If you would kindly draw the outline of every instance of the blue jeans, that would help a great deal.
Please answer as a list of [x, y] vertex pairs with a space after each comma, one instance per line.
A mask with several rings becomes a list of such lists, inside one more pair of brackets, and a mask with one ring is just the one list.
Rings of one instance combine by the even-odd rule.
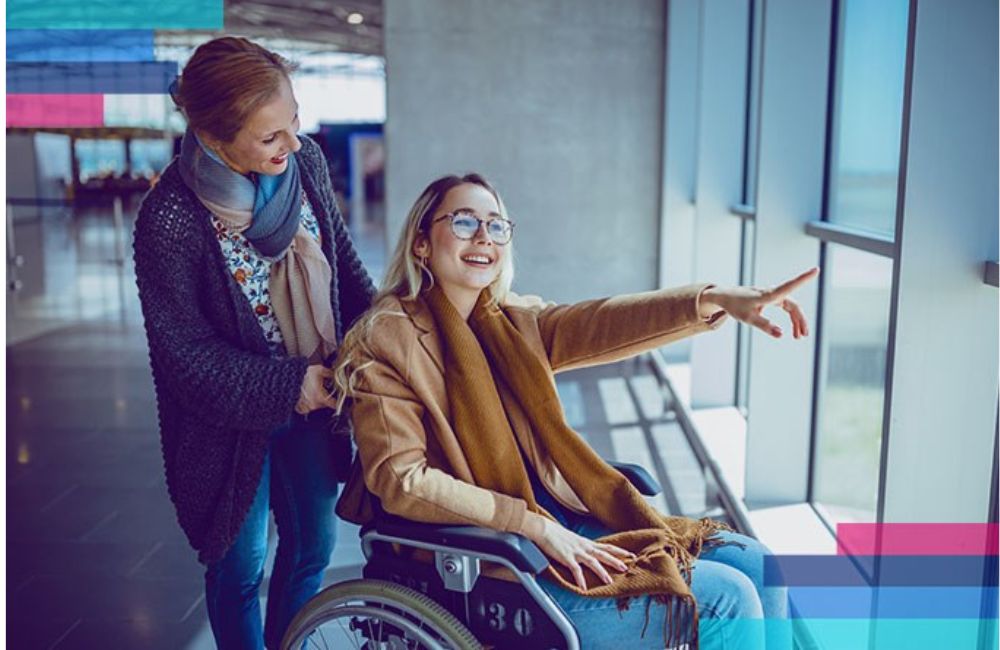
[[[754, 539], [735, 533], [721, 533], [722, 538], [745, 546], [730, 545], [705, 548], [693, 565], [691, 588], [698, 604], [700, 650], [788, 650], [792, 650], [791, 628], [787, 613], [787, 588], [763, 585], [763, 557], [771, 552]], [[633, 600], [627, 610], [619, 612], [615, 599], [591, 598], [577, 595], [543, 576], [538, 583], [563, 609], [577, 630], [583, 650], [627, 647], [631, 649], [664, 649], [665, 606], [647, 597]], [[611, 532], [595, 519], [568, 511], [536, 487], [535, 493], [539, 503], [569, 529], [587, 538], [595, 539]], [[682, 620], [674, 624], [691, 625]], [[650, 613], [647, 626], [647, 605]]]
[[[338, 485], [332, 469], [330, 433], [322, 427], [300, 428], [286, 424], [273, 431], [259, 487], [246, 518], [235, 541], [221, 560], [208, 566], [206, 572], [206, 604], [215, 641], [219, 650], [277, 648], [291, 620], [307, 600], [317, 593], [336, 541], [336, 519], [333, 511]], [[266, 624], [262, 627], [258, 590], [262, 582], [267, 551], [269, 508], [273, 509], [278, 535], [276, 555], [268, 589]]]

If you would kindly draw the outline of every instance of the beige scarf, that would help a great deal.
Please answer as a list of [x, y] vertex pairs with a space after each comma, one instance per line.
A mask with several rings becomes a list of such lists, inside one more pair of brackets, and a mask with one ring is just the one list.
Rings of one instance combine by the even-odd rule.
[[[665, 516], [653, 509], [627, 479], [601, 459], [566, 422], [546, 361], [535, 354], [485, 289], [466, 324], [437, 285], [423, 295], [441, 334], [445, 363], [445, 375], [453, 426], [476, 485], [526, 500], [529, 510], [550, 517], [536, 502], [522, 457], [493, 379], [494, 371], [510, 388], [527, 415], [535, 435], [595, 519], [616, 532], [598, 541], [618, 546], [637, 554], [625, 573], [611, 572], [613, 583], [605, 585], [596, 575], [587, 571], [587, 590], [579, 590], [568, 569], [552, 564], [547, 573], [563, 587], [581, 595], [599, 598], [616, 598], [623, 609], [633, 597], [649, 595], [668, 606], [663, 628], [669, 647], [686, 642], [697, 649], [698, 615], [690, 584], [692, 565], [704, 546], [723, 543], [714, 534], [729, 527], [712, 520]], [[689, 613], [690, 631], [671, 624], [686, 607]]]
[[[311, 364], [320, 363], [336, 350], [335, 322], [330, 304], [331, 268], [318, 242], [301, 223], [283, 257], [270, 265], [269, 289], [272, 307], [282, 335], [287, 353], [291, 356], [306, 356]], [[237, 210], [199, 198], [231, 232], [242, 232], [250, 226], [253, 215], [251, 211]]]

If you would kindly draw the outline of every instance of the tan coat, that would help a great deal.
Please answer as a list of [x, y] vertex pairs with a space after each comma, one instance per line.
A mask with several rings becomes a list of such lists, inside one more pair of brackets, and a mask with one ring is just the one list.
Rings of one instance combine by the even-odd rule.
[[[376, 361], [362, 371], [352, 413], [364, 483], [386, 511], [412, 520], [450, 524], [470, 524], [523, 534], [529, 526], [538, 526], [537, 515], [526, 510], [526, 501], [475, 486], [450, 422], [441, 346], [433, 318], [423, 301], [401, 301], [392, 297], [389, 307], [394, 313], [377, 319], [370, 342]], [[697, 301], [706, 284], [593, 300], [570, 305], [544, 304], [512, 295], [505, 310], [517, 330], [553, 373], [621, 360], [695, 334], [718, 328], [727, 317], [720, 311], [707, 320], [700, 319]], [[546, 487], [560, 503], [580, 513], [587, 511], [544, 450], [538, 447], [526, 418], [506, 386], [500, 384], [499, 391], [516, 437]], [[361, 475], [353, 474], [337, 512], [349, 519], [363, 524]]]

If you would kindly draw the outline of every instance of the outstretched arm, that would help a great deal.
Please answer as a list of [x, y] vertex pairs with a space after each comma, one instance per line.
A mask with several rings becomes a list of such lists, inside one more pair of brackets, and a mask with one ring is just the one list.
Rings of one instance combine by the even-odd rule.
[[725, 319], [725, 312], [717, 308], [708, 319], [702, 318], [700, 302], [705, 291], [715, 286], [708, 284], [694, 284], [680, 287], [548, 307], [540, 310], [537, 317], [539, 329], [553, 372], [617, 361], [689, 336], [720, 327]]

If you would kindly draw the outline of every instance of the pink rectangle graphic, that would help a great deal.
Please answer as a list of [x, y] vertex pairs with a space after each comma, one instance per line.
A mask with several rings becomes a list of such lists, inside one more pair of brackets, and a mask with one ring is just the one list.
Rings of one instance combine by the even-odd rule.
[[836, 525], [837, 555], [875, 556], [938, 555], [960, 556], [964, 555], [997, 556], [1000, 543], [997, 524], [956, 523], [893, 523], [889, 524], [844, 523]]
[[7, 112], [6, 127], [95, 127], [104, 125], [104, 96], [100, 94], [6, 94], [6, 108]]

